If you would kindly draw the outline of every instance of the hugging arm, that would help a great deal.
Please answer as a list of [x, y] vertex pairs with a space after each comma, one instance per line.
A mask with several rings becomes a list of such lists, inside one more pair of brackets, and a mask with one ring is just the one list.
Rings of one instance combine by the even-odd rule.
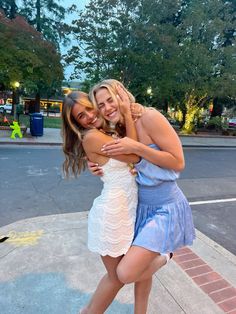
[[[83, 141], [83, 146], [87, 156], [89, 160], [95, 163], [104, 164], [107, 160], [108, 159], [107, 154], [102, 151], [102, 147], [111, 140], [111, 136], [109, 136], [101, 132], [96, 129], [93, 129], [87, 133]], [[118, 155], [112, 157], [112, 158], [123, 162], [130, 163], [137, 163], [140, 159], [137, 155], [133, 154], [125, 155], [120, 154]]]
[[184, 168], [184, 157], [181, 143], [176, 133], [164, 116], [155, 110], [148, 110], [140, 119], [140, 128], [142, 132], [149, 137], [150, 141], [158, 146], [160, 150], [156, 150], [152, 148], [145, 144], [138, 142], [131, 140], [133, 139], [125, 138], [121, 139], [119, 143], [115, 145], [113, 140], [106, 144], [103, 148], [107, 155], [112, 156], [118, 154], [129, 154], [133, 153], [163, 168], [171, 169], [177, 171], [182, 171]]
[[89, 160], [87, 160], [87, 165], [89, 170], [93, 175], [97, 176], [101, 176], [103, 175], [103, 171], [101, 167], [100, 167], [98, 163], [95, 163]]

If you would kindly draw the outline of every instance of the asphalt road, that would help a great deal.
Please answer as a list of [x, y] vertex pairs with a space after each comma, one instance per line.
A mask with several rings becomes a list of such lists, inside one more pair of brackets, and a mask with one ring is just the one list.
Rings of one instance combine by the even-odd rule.
[[[88, 172], [83, 173], [78, 179], [64, 179], [62, 174], [61, 167], [63, 160], [61, 149], [57, 147], [38, 147], [0, 146], [0, 227], [21, 219], [45, 215], [84, 211], [90, 208], [93, 200], [100, 192], [102, 185], [100, 179], [93, 176]], [[236, 255], [236, 201], [224, 202], [225, 199], [236, 198], [236, 169], [235, 165], [236, 155], [236, 149], [209, 149], [185, 148], [186, 168], [178, 182], [190, 202], [212, 200], [211, 204], [192, 205], [194, 220], [196, 228], [215, 241]], [[220, 198], [223, 203], [216, 203]]]

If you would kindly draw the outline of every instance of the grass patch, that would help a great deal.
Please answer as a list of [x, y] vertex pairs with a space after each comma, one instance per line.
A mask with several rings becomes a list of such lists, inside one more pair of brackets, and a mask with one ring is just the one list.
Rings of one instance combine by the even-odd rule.
[[[43, 117], [44, 121], [44, 128], [61, 128], [62, 122], [62, 121], [61, 117], [49, 116], [50, 117], [45, 116]], [[9, 114], [4, 114], [6, 115], [0, 114], [0, 125], [9, 125], [9, 123], [11, 124], [14, 119], [13, 115]], [[27, 128], [30, 128], [30, 116], [21, 114], [19, 118], [19, 120], [20, 124], [24, 124]], [[4, 116], [6, 116], [9, 122], [5, 122], [4, 124]]]
[[[62, 122], [62, 121], [61, 117], [47, 117], [45, 116], [43, 117], [44, 121], [44, 128], [61, 128]], [[29, 129], [30, 125], [30, 116], [28, 115], [20, 115], [19, 122], [20, 120], [20, 124], [23, 124], [26, 125]], [[12, 117], [11, 117], [12, 119], [14, 118]]]

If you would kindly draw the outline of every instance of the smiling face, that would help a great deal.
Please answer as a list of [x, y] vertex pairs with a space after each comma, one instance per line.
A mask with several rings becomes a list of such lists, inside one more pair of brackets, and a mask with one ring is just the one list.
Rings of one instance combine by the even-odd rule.
[[91, 128], [99, 128], [101, 127], [103, 122], [101, 118], [100, 118], [96, 109], [90, 107], [86, 107], [78, 103], [75, 103], [71, 111], [71, 114], [76, 122], [81, 126], [86, 129]]
[[121, 113], [120, 113], [118, 101], [115, 95], [111, 94], [107, 88], [103, 87], [100, 87], [96, 92], [95, 97], [97, 105], [98, 108], [101, 114], [104, 118], [105, 119], [113, 123], [114, 124], [118, 123], [121, 119]]

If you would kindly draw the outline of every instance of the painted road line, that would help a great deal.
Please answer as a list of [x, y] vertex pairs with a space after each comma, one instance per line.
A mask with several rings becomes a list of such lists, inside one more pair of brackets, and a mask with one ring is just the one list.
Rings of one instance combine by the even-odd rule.
[[236, 200], [236, 198], [228, 198], [230, 199], [225, 199], [213, 200], [201, 201], [189, 202], [190, 205], [195, 205], [210, 204], [220, 203], [229, 202], [235, 202]]

